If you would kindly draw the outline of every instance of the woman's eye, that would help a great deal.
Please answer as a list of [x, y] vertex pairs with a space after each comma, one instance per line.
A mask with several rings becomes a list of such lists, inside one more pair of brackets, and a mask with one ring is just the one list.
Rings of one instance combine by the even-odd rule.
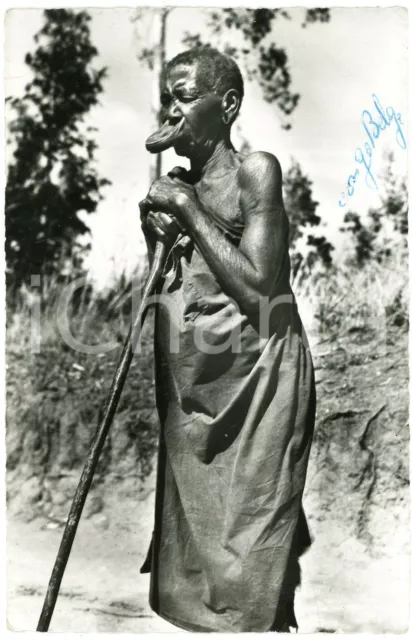
[[185, 103], [187, 103], [193, 101], [195, 98], [193, 96], [186, 94], [178, 94], [180, 95], [176, 95], [177, 99], [182, 102]]

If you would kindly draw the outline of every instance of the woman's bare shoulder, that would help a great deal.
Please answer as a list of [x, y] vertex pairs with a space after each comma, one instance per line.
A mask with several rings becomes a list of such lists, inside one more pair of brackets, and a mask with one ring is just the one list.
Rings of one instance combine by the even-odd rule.
[[270, 187], [277, 186], [282, 183], [282, 176], [281, 167], [279, 162], [275, 155], [264, 151], [258, 151], [245, 155], [239, 168], [238, 175], [238, 179], [240, 187], [245, 187], [251, 184], [257, 185], [258, 184]]

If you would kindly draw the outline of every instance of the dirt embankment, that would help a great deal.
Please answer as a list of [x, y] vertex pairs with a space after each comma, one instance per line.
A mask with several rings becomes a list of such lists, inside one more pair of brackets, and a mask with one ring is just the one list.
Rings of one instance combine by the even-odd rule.
[[[350, 351], [325, 345], [315, 353], [318, 396], [317, 427], [308, 475], [305, 506], [314, 540], [312, 548], [303, 558], [303, 584], [297, 600], [297, 610], [301, 631], [400, 632], [408, 627], [409, 572], [409, 455], [407, 333], [397, 330], [388, 334], [384, 348], [369, 349], [364, 345]], [[121, 450], [127, 450], [128, 442], [117, 442], [114, 430], [110, 447], [118, 447], [120, 454], [112, 457], [119, 465], [106, 467], [107, 475], [101, 475], [88, 500], [66, 573], [52, 626], [55, 631], [98, 631], [121, 632], [171, 631], [176, 629], [153, 615], [147, 604], [148, 577], [139, 574], [139, 567], [145, 554], [152, 527], [154, 487], [153, 473], [143, 485], [131, 468], [123, 469]], [[24, 473], [19, 483], [19, 465], [14, 465], [9, 474], [9, 624], [16, 629], [34, 629], [62, 533], [62, 527], [82, 466], [78, 464], [57, 473], [43, 474], [40, 486], [37, 476]], [[123, 459], [128, 461], [130, 452]]]
[[338, 520], [343, 533], [360, 541], [374, 557], [409, 550], [409, 452], [407, 334], [393, 331], [387, 335], [386, 343], [377, 349], [354, 349], [352, 355], [342, 349], [320, 352], [316, 356], [318, 400], [318, 417], [313, 452], [310, 464], [306, 497], [307, 506], [316, 522], [327, 524], [331, 520]]

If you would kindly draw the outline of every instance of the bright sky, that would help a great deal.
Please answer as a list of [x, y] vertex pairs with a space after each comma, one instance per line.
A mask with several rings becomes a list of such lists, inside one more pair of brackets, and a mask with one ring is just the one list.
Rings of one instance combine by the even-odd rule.
[[[276, 154], [285, 172], [293, 156], [313, 182], [314, 197], [320, 204], [318, 211], [326, 225], [323, 231], [333, 242], [339, 244], [338, 229], [348, 207], [363, 214], [369, 206], [378, 205], [378, 194], [366, 185], [364, 168], [354, 161], [355, 150], [368, 140], [361, 118], [364, 109], [377, 116], [372, 94], [376, 95], [384, 108], [393, 107], [406, 123], [407, 79], [407, 14], [404, 8], [361, 8], [331, 9], [331, 23], [300, 28], [303, 9], [288, 9], [294, 20], [277, 20], [273, 34], [276, 43], [287, 48], [294, 91], [301, 93], [301, 100], [292, 118], [292, 130], [283, 131], [277, 109], [263, 101], [259, 86], [246, 81], [246, 94], [239, 121], [241, 132], [255, 150], [262, 149]], [[112, 275], [124, 269], [130, 273], [145, 252], [139, 221], [138, 202], [146, 195], [149, 185], [149, 158], [143, 143], [154, 127], [151, 107], [154, 93], [153, 76], [136, 58], [138, 48], [149, 45], [157, 30], [149, 8], [143, 20], [136, 24], [131, 21], [134, 10], [129, 8], [91, 9], [92, 19], [92, 39], [101, 54], [95, 64], [107, 66], [109, 74], [99, 108], [91, 114], [90, 123], [98, 127], [98, 163], [100, 174], [112, 181], [96, 214], [86, 219], [92, 230], [93, 250], [88, 264], [93, 276], [101, 286], [108, 283]], [[42, 10], [14, 10], [6, 15], [5, 95], [20, 95], [28, 79], [28, 70], [24, 63], [25, 53], [34, 49], [33, 36], [42, 24]], [[181, 37], [185, 31], [200, 32], [208, 42], [204, 10], [197, 8], [174, 8], [168, 18], [167, 58], [182, 50]], [[372, 172], [378, 176], [384, 150], [393, 150], [398, 173], [406, 172], [406, 153], [396, 141], [396, 125], [393, 121], [376, 139], [372, 159]], [[349, 176], [357, 166], [361, 172], [347, 208], [341, 208], [338, 203]], [[185, 162], [168, 152], [164, 162], [164, 170]], [[238, 131], [234, 138], [235, 143], [240, 141]]]

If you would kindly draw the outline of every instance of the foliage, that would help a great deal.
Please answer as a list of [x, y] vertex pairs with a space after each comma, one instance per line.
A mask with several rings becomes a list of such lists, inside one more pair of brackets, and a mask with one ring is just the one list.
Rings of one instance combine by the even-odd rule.
[[307, 240], [307, 245], [314, 248], [314, 250], [309, 252], [305, 258], [309, 268], [312, 267], [320, 260], [324, 267], [331, 267], [333, 260], [331, 254], [335, 247], [327, 240], [325, 236], [314, 236], [309, 233]]
[[[303, 172], [298, 162], [294, 160], [291, 166], [285, 174], [283, 182], [284, 200], [285, 207], [289, 220], [289, 238], [292, 267], [294, 277], [304, 261], [309, 269], [319, 262], [327, 267], [331, 265], [332, 261], [331, 251], [335, 248], [322, 236], [316, 236], [308, 233], [304, 238], [306, 231], [320, 225], [321, 219], [316, 212], [319, 203], [313, 199], [312, 190], [312, 182]], [[301, 240], [305, 240], [306, 247], [312, 247], [314, 250], [305, 251], [306, 255], [304, 258]]]
[[367, 358], [383, 357], [390, 345], [397, 344], [401, 332], [407, 332], [409, 323], [409, 305], [408, 274], [405, 268], [405, 251], [400, 248], [394, 256], [377, 261], [374, 257], [361, 268], [355, 263], [340, 262], [331, 269], [307, 274], [307, 278], [297, 278], [294, 287], [299, 309], [315, 358], [319, 353], [325, 351], [329, 354], [340, 354], [347, 365], [367, 362]]
[[[209, 24], [212, 34], [220, 36], [234, 30], [240, 33], [242, 37], [242, 43], [238, 46], [234, 46], [233, 39], [224, 46], [226, 53], [245, 63], [248, 76], [250, 80], [257, 79], [263, 91], [264, 99], [270, 103], [274, 103], [284, 115], [290, 116], [298, 104], [300, 95], [291, 89], [292, 80], [288, 64], [288, 56], [286, 50], [275, 43], [273, 39], [274, 22], [280, 18], [290, 20], [291, 16], [289, 12], [280, 8], [273, 9], [263, 8], [256, 9], [244, 8], [226, 8], [219, 10], [211, 10]], [[328, 22], [330, 18], [329, 9], [306, 9], [301, 27], [305, 27], [316, 22]], [[201, 42], [200, 35], [188, 33], [183, 41], [188, 46], [199, 46]], [[287, 129], [291, 127], [290, 123], [285, 122], [282, 126]]]
[[[72, 301], [67, 312], [72, 335], [84, 345], [102, 345], [109, 342], [115, 347], [108, 352], [98, 348], [97, 353], [84, 353], [71, 347], [62, 337], [56, 322], [61, 312], [58, 304], [63, 290], [57, 278], [51, 278], [47, 289], [48, 295], [41, 303], [40, 323], [35, 320], [33, 293], [23, 288], [18, 292], [14, 306], [8, 310], [7, 337], [7, 467], [11, 480], [19, 485], [34, 476], [44, 486], [48, 479], [59, 478], [71, 473], [77, 478], [86, 458], [91, 441], [97, 427], [97, 422], [107, 396], [131, 320], [129, 297], [118, 282], [105, 296], [93, 292], [87, 297]], [[154, 403], [153, 372], [153, 318], [148, 318], [143, 331], [140, 350], [133, 359], [116, 415], [99, 462], [95, 484], [113, 476], [134, 480], [137, 485], [151, 473], [158, 434]], [[40, 330], [40, 348], [33, 349], [32, 335]], [[125, 289], [130, 290], [130, 282]]]
[[8, 274], [8, 283], [17, 289], [23, 282], [29, 282], [31, 274], [49, 275], [61, 272], [66, 267], [79, 271], [86, 246], [81, 247], [78, 238], [89, 232], [88, 225], [78, 216], [81, 212], [89, 214], [94, 212], [101, 197], [101, 188], [109, 182], [99, 177], [94, 165], [96, 144], [92, 136], [94, 128], [85, 126], [85, 116], [93, 106], [97, 105], [106, 68], [94, 69], [90, 64], [98, 53], [90, 39], [89, 16], [87, 12], [64, 9], [50, 9], [44, 11], [45, 23], [34, 39], [38, 47], [33, 54], [27, 54], [25, 60], [33, 73], [33, 79], [26, 85], [23, 97], [7, 99], [15, 118], [9, 122], [13, 155], [8, 171], [6, 191], [6, 255]]
[[341, 231], [352, 235], [355, 242], [354, 251], [355, 251], [356, 261], [359, 265], [365, 264], [371, 257], [373, 252], [374, 234], [370, 228], [362, 222], [359, 214], [352, 211], [347, 211], [344, 217], [344, 225], [341, 229]]
[[321, 218], [315, 213], [319, 203], [312, 198], [312, 183], [308, 177], [304, 175], [298, 162], [294, 160], [291, 166], [285, 175], [283, 182], [285, 197], [285, 206], [288, 213], [290, 224], [290, 232], [289, 234], [291, 246], [295, 245], [297, 240], [303, 235], [302, 228], [306, 226], [316, 226], [320, 224]]
[[383, 176], [381, 176], [382, 187], [381, 204], [376, 208], [370, 208], [364, 220], [357, 212], [349, 211], [344, 215], [344, 223], [341, 230], [352, 238], [354, 245], [354, 260], [358, 265], [362, 266], [373, 259], [379, 262], [399, 251], [399, 247], [405, 249], [407, 245], [408, 221], [408, 197], [407, 186], [405, 177], [398, 178], [393, 172], [393, 153], [387, 155]]

